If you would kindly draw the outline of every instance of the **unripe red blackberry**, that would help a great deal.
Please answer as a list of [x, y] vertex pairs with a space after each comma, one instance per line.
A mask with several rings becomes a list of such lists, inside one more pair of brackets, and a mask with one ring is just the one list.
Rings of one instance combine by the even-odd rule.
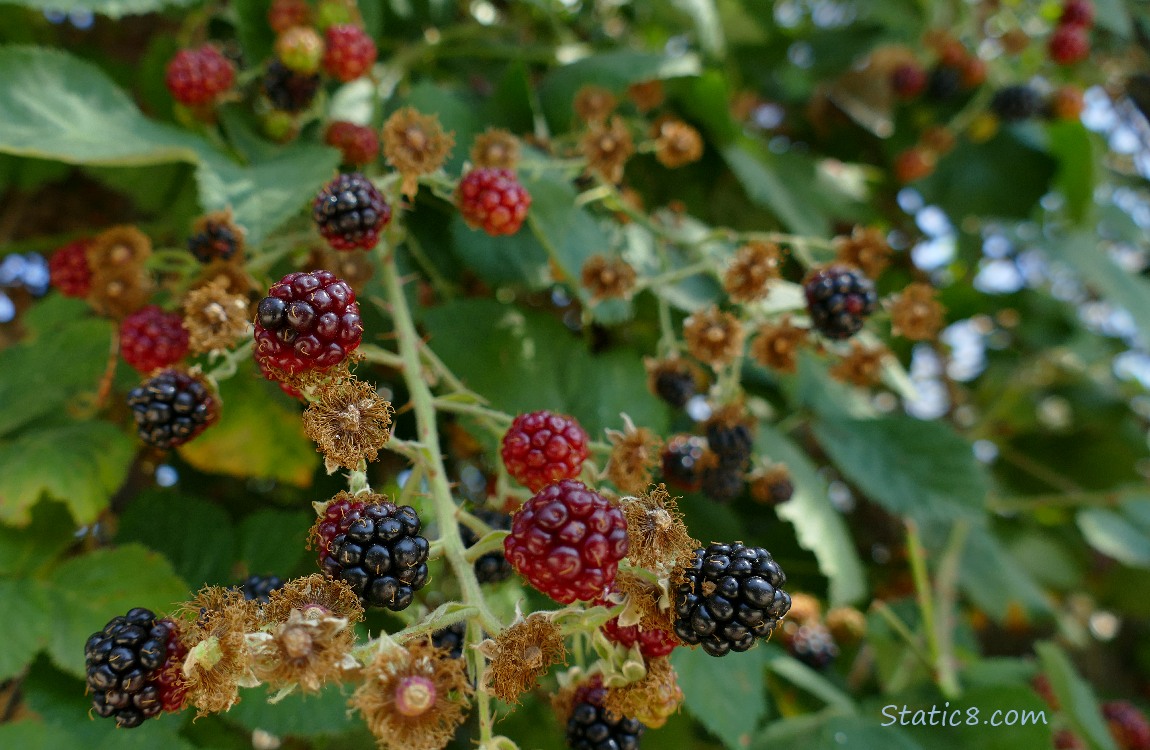
[[49, 259], [50, 283], [64, 295], [70, 297], [81, 298], [87, 295], [91, 287], [92, 272], [88, 264], [86, 253], [90, 241], [85, 239], [70, 243], [56, 250]]
[[491, 236], [512, 235], [518, 231], [526, 217], [531, 204], [531, 198], [512, 171], [505, 169], [480, 168], [469, 171], [460, 181], [457, 192], [458, 202], [461, 214], [467, 224], [473, 228], [480, 228]]
[[421, 523], [413, 508], [383, 501], [366, 504], [355, 519], [331, 540], [327, 555], [322, 562], [322, 569], [328, 576], [345, 581], [361, 599], [365, 606], [400, 611], [411, 605], [415, 592], [426, 584], [428, 576], [427, 560], [429, 548], [428, 540], [420, 535]]
[[533, 492], [537, 492], [549, 484], [564, 479], [573, 479], [579, 476], [584, 461], [588, 454], [588, 436], [580, 424], [572, 417], [543, 410], [517, 416], [502, 439], [501, 457], [509, 474]]
[[934, 155], [920, 147], [911, 147], [899, 153], [896, 157], [894, 164], [894, 170], [897, 181], [904, 184], [911, 183], [928, 176], [934, 172], [936, 159]]
[[327, 28], [325, 35], [326, 48], [323, 59], [323, 69], [331, 76], [339, 81], [346, 82], [359, 78], [369, 71], [376, 59], [377, 49], [374, 42], [363, 29], [351, 24], [338, 24]]
[[294, 72], [277, 59], [273, 59], [267, 65], [262, 82], [262, 88], [265, 95], [274, 108], [279, 111], [294, 114], [304, 111], [310, 107], [315, 98], [320, 86], [321, 80], [318, 74], [303, 74]]
[[378, 136], [373, 128], [346, 121], [334, 121], [329, 124], [325, 132], [324, 139], [328, 145], [338, 148], [341, 152], [341, 160], [343, 164], [357, 167], [373, 163], [378, 156], [380, 148]]
[[925, 70], [916, 63], [905, 63], [896, 67], [891, 74], [891, 85], [894, 92], [899, 98], [906, 100], [912, 99], [918, 96], [926, 89], [929, 79]]
[[313, 200], [312, 217], [320, 233], [332, 248], [339, 250], [370, 249], [377, 244], [380, 232], [387, 226], [391, 218], [391, 209], [375, 185], [360, 173], [340, 174], [325, 186]]
[[1127, 701], [1120, 700], [1107, 702], [1102, 705], [1102, 713], [1107, 722], [1109, 730], [1120, 750], [1150, 750], [1150, 726], [1145, 715], [1134, 705]]
[[[473, 566], [477, 580], [481, 583], [497, 583], [509, 579], [515, 571], [501, 550], [496, 550], [482, 555], [476, 559]], [[496, 511], [482, 508], [471, 511], [474, 515], [487, 524], [494, 530], [505, 530], [510, 528], [510, 515]], [[460, 531], [463, 544], [470, 547], [480, 540], [473, 531], [467, 526], [460, 524]]]
[[124, 360], [137, 371], [145, 373], [175, 364], [186, 355], [189, 347], [189, 332], [184, 328], [182, 316], [177, 313], [166, 313], [157, 306], [149, 305], [129, 315], [122, 321], [120, 331], [120, 349]]
[[592, 681], [576, 690], [573, 700], [573, 705], [566, 729], [566, 741], [571, 750], [638, 750], [645, 726], [636, 719], [617, 715], [605, 709], [606, 692], [601, 683], [601, 679], [597, 675]]
[[693, 645], [701, 644], [706, 652], [713, 656], [722, 656], [732, 651], [746, 651], [759, 639], [768, 637], [784, 615], [790, 610], [790, 596], [782, 588], [786, 579], [781, 569], [764, 548], [749, 548], [739, 542], [732, 544], [711, 543], [707, 548], [696, 549], [693, 561], [684, 571], [684, 578], [675, 595], [675, 634], [685, 643]]
[[103, 718], [114, 718], [119, 727], [136, 728], [147, 719], [157, 716], [164, 708], [159, 677], [168, 657], [169, 645], [175, 625], [169, 620], [158, 620], [152, 611], [142, 608], [134, 608], [125, 615], [113, 618], [102, 630], [91, 635], [84, 646], [88, 689], [93, 695], [92, 705], [96, 714]]
[[128, 393], [127, 402], [133, 414], [140, 439], [155, 448], [168, 449], [184, 444], [197, 436], [218, 418], [219, 406], [208, 385], [200, 378], [178, 370], [168, 369], [146, 380]]
[[1058, 24], [1062, 26], [1078, 26], [1084, 28], [1089, 28], [1094, 24], [1095, 9], [1091, 0], [1067, 0], [1063, 5]]
[[359, 346], [364, 331], [354, 292], [348, 284], [324, 269], [310, 272], [297, 272], [286, 275], [270, 289], [268, 295], [258, 304], [255, 325], [255, 357], [265, 369], [278, 370], [291, 375], [307, 371], [328, 369], [340, 363]]
[[678, 639], [668, 632], [658, 629], [643, 630], [638, 624], [625, 627], [619, 625], [618, 616], [605, 623], [601, 628], [607, 639], [628, 649], [638, 644], [641, 654], [647, 659], [653, 659], [669, 655], [679, 644]]
[[235, 78], [235, 70], [233, 65], [214, 45], [206, 44], [199, 48], [179, 50], [169, 63], [166, 70], [165, 82], [174, 99], [182, 104], [190, 106], [198, 106], [210, 103], [231, 88]]
[[1071, 65], [1089, 58], [1090, 48], [1089, 32], [1081, 26], [1063, 25], [1056, 28], [1048, 43], [1048, 51], [1051, 59], [1061, 65]]
[[281, 34], [294, 27], [301, 27], [310, 25], [312, 17], [311, 7], [306, 0], [272, 0], [268, 12], [268, 23], [274, 32]]
[[577, 600], [590, 601], [600, 599], [615, 579], [619, 564], [629, 549], [626, 521], [621, 509], [576, 480], [564, 480], [543, 488], [513, 515], [511, 532], [504, 542], [504, 552], [511, 564], [532, 586], [561, 603], [568, 604]]
[[669, 440], [662, 454], [662, 467], [663, 479], [672, 486], [685, 491], [692, 492], [700, 489], [703, 472], [703, 464], [707, 451], [706, 441], [698, 436], [676, 435]]
[[811, 272], [804, 281], [804, 291], [813, 326], [824, 335], [832, 339], [847, 339], [862, 329], [865, 319], [877, 308], [878, 300], [873, 282], [858, 270], [844, 266], [829, 266]]
[[312, 532], [312, 539], [318, 550], [318, 562], [321, 568], [325, 558], [329, 557], [332, 541], [340, 534], [346, 532], [347, 528], [362, 515], [363, 510], [367, 504], [362, 498], [358, 499], [341, 492], [337, 497], [327, 504], [323, 515], [316, 523]]
[[275, 43], [274, 50], [276, 57], [284, 66], [297, 73], [308, 75], [316, 74], [319, 70], [324, 51], [324, 41], [315, 29], [305, 26], [295, 26], [280, 34]]

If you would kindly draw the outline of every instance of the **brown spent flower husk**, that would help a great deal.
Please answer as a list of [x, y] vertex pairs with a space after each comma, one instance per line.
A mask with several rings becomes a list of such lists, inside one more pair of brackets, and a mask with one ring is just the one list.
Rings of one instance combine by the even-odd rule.
[[[331, 616], [344, 619], [353, 624], [364, 620], [364, 610], [359, 598], [346, 582], [317, 573], [305, 577], [292, 580], [269, 594], [269, 600], [260, 611], [261, 625], [286, 623], [294, 610], [301, 610], [306, 614], [312, 609]], [[341, 491], [335, 499], [348, 494]]]
[[822, 606], [818, 599], [811, 595], [801, 592], [791, 593], [791, 607], [784, 619], [799, 626], [821, 622], [822, 617]]
[[489, 661], [484, 674], [484, 687], [491, 694], [508, 704], [518, 704], [520, 695], [536, 685], [539, 678], [548, 672], [551, 666], [557, 663], [566, 663], [566, 647], [560, 629], [543, 613], [532, 613], [525, 619], [512, 624], [494, 638], [483, 641], [478, 648]]
[[851, 342], [851, 348], [850, 353], [830, 369], [830, 375], [835, 379], [861, 387], [871, 387], [881, 382], [883, 359], [887, 356], [888, 352], [885, 347], [865, 347], [857, 342]]
[[662, 438], [647, 428], [636, 428], [629, 418], [624, 415], [624, 431], [607, 430], [606, 434], [612, 446], [605, 474], [619, 490], [625, 493], [635, 494], [643, 491], [650, 485], [654, 469], [661, 463]]
[[383, 149], [386, 159], [402, 176], [401, 190], [408, 197], [414, 197], [418, 189], [418, 176], [433, 173], [442, 166], [454, 145], [454, 132], [445, 132], [436, 115], [425, 115], [410, 107], [404, 107], [391, 115], [384, 124], [382, 132]]
[[627, 90], [627, 95], [641, 113], [649, 112], [662, 104], [665, 100], [665, 88], [662, 80], [658, 79], [635, 83], [630, 85]]
[[346, 618], [337, 617], [315, 608], [291, 610], [287, 620], [275, 626], [271, 630], [247, 635], [248, 643], [253, 655], [253, 670], [257, 677], [268, 684], [269, 688], [276, 690], [296, 685], [305, 693], [318, 693], [328, 681], [340, 679], [346, 670], [358, 669], [358, 663], [350, 654], [355, 641], [355, 634]]
[[733, 302], [748, 303], [766, 298], [769, 293], [769, 282], [780, 277], [780, 263], [781, 255], [779, 247], [773, 243], [753, 241], [741, 246], [728, 266], [723, 277], [723, 287]]
[[[395, 646], [379, 651], [372, 663], [364, 669], [363, 681], [349, 701], [349, 705], [360, 712], [381, 748], [393, 750], [438, 750], [448, 743], [464, 720], [473, 690], [466, 673], [466, 660], [452, 657], [446, 649], [435, 648], [429, 637], [402, 646]], [[425, 705], [414, 706], [404, 700], [401, 691], [418, 691], [417, 695]]]
[[255, 684], [252, 672], [252, 656], [246, 645], [246, 633], [254, 631], [258, 626], [257, 603], [245, 599], [241, 591], [219, 587], [204, 587], [192, 600], [182, 605], [173, 616], [181, 621], [180, 640], [189, 650], [181, 672], [188, 689], [187, 702], [197, 708], [198, 716], [225, 711], [239, 701], [238, 686]]
[[677, 168], [699, 160], [703, 153], [704, 142], [701, 135], [697, 129], [685, 122], [672, 118], [663, 118], [654, 124], [652, 129], [655, 140], [655, 154], [658, 161], [667, 168]]
[[[662, 630], [669, 633], [674, 633], [674, 609], [664, 599], [665, 591], [647, 579], [621, 571], [616, 577], [615, 591], [627, 598], [625, 613], [634, 613], [637, 623], [629, 622], [626, 624], [638, 624], [642, 630]], [[682, 577], [682, 566], [678, 566], [671, 573], [666, 584], [673, 592]]]
[[622, 179], [626, 162], [634, 154], [634, 145], [631, 133], [623, 119], [613, 116], [608, 123], [595, 123], [583, 137], [580, 144], [581, 152], [588, 162], [588, 172], [599, 174], [604, 180], [617, 185]]
[[355, 253], [338, 251], [326, 246], [321, 247], [317, 245], [312, 247], [303, 265], [303, 269], [327, 269], [349, 284], [357, 295], [361, 294], [367, 282], [372, 278], [375, 269], [371, 253]]
[[809, 333], [807, 329], [795, 326], [787, 314], [776, 324], [764, 324], [758, 328], [749, 348], [750, 356], [757, 362], [765, 367], [787, 373], [794, 373], [797, 368], [797, 352], [808, 344]]
[[836, 262], [859, 267], [868, 278], [875, 280], [890, 264], [893, 251], [886, 239], [884, 232], [876, 227], [855, 226], [849, 237], [845, 236], [836, 237], [833, 243], [836, 253]]
[[152, 253], [152, 241], [136, 227], [131, 225], [118, 225], [109, 228], [96, 235], [87, 247], [86, 254], [89, 266], [94, 273], [106, 272], [115, 276], [121, 274], [125, 268], [140, 268]]
[[489, 128], [482, 133], [476, 136], [470, 154], [470, 159], [475, 166], [482, 168], [515, 169], [519, 161], [520, 155], [520, 147], [519, 140], [510, 132], [504, 129]]
[[784, 463], [775, 463], [763, 470], [753, 474], [749, 480], [751, 498], [757, 502], [767, 505], [777, 505], [791, 499], [795, 490], [789, 469]]
[[86, 248], [86, 257], [92, 273], [90, 291], [85, 299], [96, 313], [116, 319], [122, 319], [147, 304], [153, 290], [152, 280], [143, 265], [152, 252], [152, 241], [133, 225], [118, 225], [105, 230], [96, 236]]
[[630, 297], [637, 279], [637, 273], [634, 268], [619, 256], [607, 256], [596, 254], [589, 258], [584, 264], [581, 270], [581, 285], [590, 292], [593, 300], [612, 299], [626, 299]]
[[826, 615], [825, 623], [836, 643], [848, 647], [860, 643], [866, 635], [868, 627], [866, 616], [860, 611], [852, 607], [845, 606], [831, 609]]
[[253, 328], [249, 318], [249, 302], [245, 296], [227, 292], [228, 282], [225, 278], [218, 278], [208, 284], [192, 290], [186, 295], [183, 305], [183, 325], [189, 335], [189, 347], [192, 354], [200, 354], [212, 351], [228, 349], [250, 334]]
[[216, 259], [205, 265], [203, 269], [190, 286], [191, 289], [197, 289], [222, 280], [224, 284], [223, 289], [232, 294], [247, 296], [255, 289], [255, 283], [242, 264], [228, 260]]
[[720, 367], [731, 363], [743, 352], [744, 330], [741, 323], [735, 315], [722, 311], [713, 306], [696, 312], [684, 320], [684, 337], [690, 354], [700, 360], [714, 367]]
[[591, 124], [601, 123], [616, 109], [617, 100], [614, 94], [605, 88], [591, 84], [582, 86], [576, 93], [573, 102], [573, 108], [579, 119], [586, 123]]
[[604, 707], [610, 714], [635, 718], [649, 728], [656, 729], [663, 726], [671, 715], [676, 714], [685, 698], [677, 682], [677, 674], [666, 656], [648, 661], [646, 674], [642, 679], [620, 687], [607, 688]]
[[695, 550], [701, 544], [690, 535], [676, 501], [669, 493], [663, 483], [643, 495], [623, 498], [622, 509], [626, 520], [630, 544], [628, 559], [636, 566], [654, 571], [668, 571], [691, 562]]
[[907, 339], [917, 341], [934, 339], [943, 325], [945, 309], [936, 299], [936, 290], [929, 284], [918, 281], [907, 286], [890, 306], [892, 332]]
[[372, 462], [377, 458], [378, 452], [390, 438], [390, 427], [394, 411], [391, 403], [379, 397], [374, 386], [353, 376], [330, 381], [319, 388], [317, 400], [309, 405], [302, 417], [305, 432], [317, 445], [317, 449], [324, 454], [329, 466], [336, 465], [353, 471], [362, 461]]

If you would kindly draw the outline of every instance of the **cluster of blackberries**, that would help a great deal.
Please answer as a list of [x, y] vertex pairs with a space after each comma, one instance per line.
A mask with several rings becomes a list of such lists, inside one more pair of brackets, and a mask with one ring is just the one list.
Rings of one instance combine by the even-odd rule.
[[566, 739], [568, 746], [574, 750], [638, 750], [645, 726], [636, 719], [618, 716], [607, 711], [604, 706], [606, 691], [597, 680], [579, 688], [574, 697], [574, 704], [566, 727]]
[[428, 577], [427, 561], [429, 546], [427, 539], [420, 535], [421, 523], [414, 509], [409, 506], [396, 506], [388, 501], [364, 506], [349, 523], [330, 540], [328, 551], [321, 564], [326, 575], [345, 581], [367, 606], [400, 611], [410, 606], [416, 591], [426, 584]]
[[270, 593], [283, 587], [285, 583], [282, 579], [276, 576], [266, 576], [252, 575], [243, 582], [239, 587], [245, 599], [255, 601], [261, 604], [267, 604], [270, 600]]
[[174, 636], [174, 626], [170, 621], [157, 619], [152, 611], [142, 608], [134, 608], [125, 615], [113, 618], [102, 630], [91, 635], [85, 644], [85, 661], [88, 687], [92, 694], [93, 711], [102, 718], [114, 718], [118, 726], [132, 728], [157, 715], [164, 709], [165, 703], [160, 675], [168, 656], [170, 642]]
[[721, 421], [712, 421], [705, 427], [708, 446], [715, 457], [714, 464], [704, 468], [701, 474], [701, 489], [706, 496], [718, 502], [728, 502], [741, 495], [745, 482], [744, 475], [751, 459], [753, 447], [753, 437], [748, 426], [740, 422], [727, 424]]

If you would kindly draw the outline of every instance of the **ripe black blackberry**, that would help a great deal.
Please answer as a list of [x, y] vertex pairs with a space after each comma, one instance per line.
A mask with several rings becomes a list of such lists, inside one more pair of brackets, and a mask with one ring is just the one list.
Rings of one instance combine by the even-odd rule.
[[452, 658], [463, 658], [463, 647], [465, 642], [466, 622], [459, 622], [432, 633], [432, 643], [437, 648], [447, 649]]
[[816, 622], [800, 625], [789, 636], [787, 640], [788, 649], [792, 656], [807, 665], [815, 669], [821, 669], [829, 665], [839, 655], [839, 648], [830, 632], [825, 625]]
[[[474, 570], [479, 583], [497, 583], [508, 579], [513, 575], [514, 569], [501, 548], [478, 557], [474, 564]], [[507, 514], [488, 509], [476, 509], [472, 513], [494, 530], [509, 530], [511, 526], [511, 517]], [[463, 544], [469, 547], [475, 544], [479, 539], [473, 531], [464, 525], [459, 525]]]
[[270, 593], [283, 587], [285, 582], [277, 576], [266, 576], [252, 575], [243, 582], [239, 587], [246, 600], [253, 600], [261, 604], [265, 604], [269, 602]]
[[732, 544], [714, 543], [696, 550], [694, 560], [685, 570], [685, 579], [676, 592], [674, 632], [684, 643], [701, 646], [711, 656], [722, 656], [732, 651], [746, 651], [760, 638], [767, 637], [791, 607], [790, 597], [782, 588], [786, 579], [781, 569], [765, 549], [747, 547], [739, 542]]
[[134, 608], [125, 615], [113, 618], [102, 630], [91, 635], [85, 644], [85, 658], [88, 689], [93, 693], [92, 707], [96, 714], [104, 718], [115, 718], [117, 725], [126, 728], [138, 727], [146, 719], [156, 716], [164, 709], [159, 677], [168, 655], [168, 644], [174, 626], [170, 621], [158, 620], [152, 611], [142, 608]]
[[651, 374], [650, 385], [656, 396], [668, 404], [676, 408], [683, 408], [691, 398], [698, 394], [698, 384], [695, 373], [690, 366], [678, 359], [664, 362], [657, 366]]
[[742, 470], [717, 465], [703, 469], [701, 476], [700, 488], [704, 495], [710, 499], [720, 503], [727, 503], [737, 498], [742, 494], [745, 482]]
[[668, 484], [685, 491], [696, 491], [700, 489], [703, 471], [702, 466], [707, 450], [706, 441], [699, 436], [677, 435], [669, 440], [662, 454], [662, 468], [663, 478]]
[[321, 235], [336, 250], [370, 249], [377, 244], [380, 231], [391, 221], [391, 209], [377, 188], [360, 173], [340, 174], [317, 194], [313, 202], [312, 217]]
[[851, 267], [833, 265], [813, 271], [804, 281], [804, 289], [808, 310], [814, 327], [830, 339], [847, 339], [862, 329], [865, 319], [877, 308], [878, 300], [873, 282], [859, 271]]
[[1043, 107], [1043, 99], [1039, 92], [1029, 85], [1022, 84], [1008, 86], [1000, 89], [995, 92], [990, 103], [990, 110], [1001, 120], [1005, 122], [1019, 122], [1035, 117], [1040, 113]]
[[926, 95], [929, 99], [940, 102], [948, 101], [956, 97], [962, 90], [962, 72], [957, 68], [945, 65], [938, 65], [931, 70], [926, 89]]
[[314, 100], [320, 86], [321, 80], [318, 74], [311, 75], [298, 73], [289, 69], [280, 60], [274, 59], [267, 66], [262, 83], [264, 93], [275, 109], [292, 113], [298, 113], [307, 109]]
[[366, 606], [402, 611], [412, 603], [414, 592], [426, 584], [428, 576], [427, 560], [429, 549], [428, 540], [420, 535], [421, 523], [414, 509], [409, 506], [396, 506], [388, 501], [364, 506], [358, 518], [332, 540], [328, 554], [322, 561], [323, 570], [328, 576], [346, 581]]
[[216, 259], [229, 260], [235, 256], [240, 245], [242, 237], [238, 235], [236, 227], [229, 222], [207, 220], [187, 239], [187, 245], [190, 253], [198, 260], [203, 263], [208, 263]]
[[708, 447], [717, 457], [719, 466], [728, 470], [740, 472], [746, 468], [753, 451], [753, 436], [748, 426], [741, 422], [734, 422], [718, 419], [707, 423], [705, 429]]
[[603, 706], [607, 693], [597, 678], [595, 681], [578, 689], [574, 697], [574, 704], [566, 727], [566, 739], [568, 746], [574, 750], [638, 750], [645, 726], [636, 719], [609, 714]]
[[167, 449], [181, 445], [195, 437], [218, 417], [218, 404], [206, 382], [185, 372], [169, 369], [145, 381], [128, 393], [127, 402], [132, 411], [140, 438], [146, 443], [159, 449]]

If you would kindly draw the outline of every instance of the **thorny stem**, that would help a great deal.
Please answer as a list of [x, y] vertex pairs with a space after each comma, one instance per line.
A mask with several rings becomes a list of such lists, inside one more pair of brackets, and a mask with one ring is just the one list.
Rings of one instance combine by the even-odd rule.
[[952, 665], [944, 665], [944, 657], [940, 648], [939, 636], [940, 626], [937, 620], [925, 555], [917, 522], [909, 519], [905, 521], [908, 552], [915, 589], [927, 643], [932, 671], [940, 689], [947, 698], [956, 698], [960, 691]]

